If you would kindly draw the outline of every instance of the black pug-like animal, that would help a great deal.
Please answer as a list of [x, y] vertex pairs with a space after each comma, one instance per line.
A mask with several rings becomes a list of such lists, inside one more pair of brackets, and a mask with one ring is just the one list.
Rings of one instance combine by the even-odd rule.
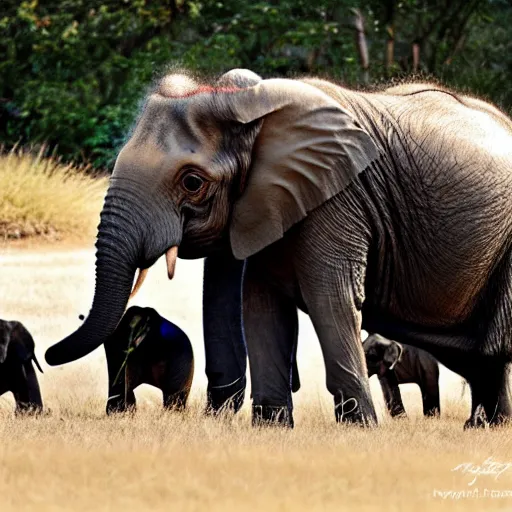
[[10, 391], [14, 396], [16, 405], [15, 414], [42, 413], [43, 404], [38, 380], [32, 362], [33, 360], [41, 373], [43, 373], [35, 355], [35, 343], [30, 333], [20, 322], [0, 320], [0, 395]]
[[412, 346], [404, 345], [376, 334], [370, 334], [363, 343], [369, 378], [376, 373], [381, 385], [386, 405], [392, 417], [406, 415], [399, 388], [399, 384], [414, 383], [420, 387], [423, 403], [423, 411], [425, 416], [436, 416], [440, 414], [439, 371], [438, 361], [432, 355], [425, 351]]
[[135, 409], [136, 405], [134, 390], [141, 384], [146, 383], [161, 389], [163, 394], [163, 404], [166, 409], [181, 410], [185, 408], [190, 390], [194, 372], [194, 361], [191, 343], [186, 334], [178, 327], [158, 314], [154, 309], [134, 306], [128, 309], [114, 332], [108, 339], [105, 345], [109, 379], [109, 392], [106, 410], [107, 414]]

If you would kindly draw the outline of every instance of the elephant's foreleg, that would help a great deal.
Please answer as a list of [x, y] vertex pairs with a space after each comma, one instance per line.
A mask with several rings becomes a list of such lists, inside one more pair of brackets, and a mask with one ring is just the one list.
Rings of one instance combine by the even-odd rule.
[[227, 407], [237, 412], [243, 404], [246, 385], [246, 362], [247, 356], [242, 324], [242, 285], [245, 262], [235, 260], [231, 254], [221, 253], [210, 256], [205, 260], [204, 271], [203, 298], [203, 323], [206, 365], [206, 374], [208, 379], [207, 394], [207, 412], [215, 413]]
[[43, 404], [39, 385], [31, 359], [22, 364], [19, 370], [16, 374], [15, 382], [13, 384], [13, 393], [16, 404], [15, 414], [40, 413], [42, 412]]
[[249, 357], [253, 405], [253, 425], [268, 423], [276, 423], [293, 428], [293, 409], [291, 392], [292, 384], [292, 369], [298, 335], [298, 322], [297, 309], [293, 301], [283, 295], [276, 289], [266, 282], [258, 270], [253, 267], [249, 261], [244, 282], [244, 320], [245, 336]]
[[383, 376], [379, 376], [379, 381], [382, 389], [385, 402], [389, 412], [392, 417], [402, 416], [406, 416], [406, 412], [403, 404], [398, 382], [395, 372], [392, 370], [388, 370]]
[[363, 288], [365, 269], [364, 265], [349, 261], [330, 264], [324, 259], [321, 264], [311, 261], [310, 271], [305, 270], [301, 277], [301, 289], [313, 324], [320, 341], [326, 369], [327, 388], [334, 397], [336, 421], [359, 422], [365, 425], [378, 423], [370, 391], [364, 354], [361, 341], [361, 306], [364, 296]]

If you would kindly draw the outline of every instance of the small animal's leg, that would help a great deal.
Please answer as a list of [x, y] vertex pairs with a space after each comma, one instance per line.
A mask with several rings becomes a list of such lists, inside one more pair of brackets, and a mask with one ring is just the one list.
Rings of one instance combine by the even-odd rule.
[[38, 381], [31, 359], [19, 365], [15, 372], [11, 389], [15, 398], [16, 406], [15, 413], [24, 415], [29, 414], [40, 414], [43, 408], [43, 404]]
[[435, 393], [432, 391], [422, 389], [423, 412], [424, 416], [440, 416], [440, 399], [439, 392]]
[[401, 395], [397, 378], [394, 370], [388, 370], [384, 375], [378, 377], [382, 389], [385, 402], [391, 417], [404, 417], [407, 415], [403, 404]]
[[128, 390], [125, 395], [116, 394], [110, 395], [107, 401], [106, 411], [109, 415], [113, 413], [132, 412], [136, 411], [136, 399], [133, 390]]
[[128, 410], [135, 410], [136, 404], [135, 396], [132, 387], [127, 387], [126, 371], [128, 363], [126, 359], [127, 355], [121, 344], [119, 339], [111, 337], [104, 345], [106, 355], [109, 379], [108, 396], [106, 407], [106, 412], [108, 415], [118, 412], [124, 412]]
[[440, 401], [439, 378], [439, 368], [437, 364], [431, 368], [427, 368], [423, 376], [420, 384], [420, 388], [422, 393], [423, 409], [424, 416], [440, 416]]
[[185, 410], [188, 397], [189, 393], [188, 390], [182, 390], [175, 393], [171, 393], [163, 392], [163, 404], [164, 408], [168, 410], [181, 411]]

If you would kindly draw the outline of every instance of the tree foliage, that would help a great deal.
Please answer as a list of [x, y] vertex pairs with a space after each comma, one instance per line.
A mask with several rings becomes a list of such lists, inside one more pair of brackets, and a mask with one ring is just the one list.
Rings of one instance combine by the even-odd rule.
[[[201, 73], [219, 73], [234, 67], [247, 67], [265, 76], [291, 76], [308, 73], [329, 76], [350, 85], [408, 75], [412, 71], [436, 77], [446, 82], [487, 96], [507, 109], [511, 107], [512, 50], [510, 40], [512, 9], [507, 0], [316, 0], [269, 0], [260, 2], [252, 0], [65, 0], [25, 1], [3, 0], [0, 12], [0, 140], [7, 147], [17, 144], [46, 144], [64, 158], [91, 162], [98, 167], [109, 167], [136, 114], [139, 102], [149, 84], [170, 66], [183, 66]], [[366, 62], [362, 41], [368, 47]]]

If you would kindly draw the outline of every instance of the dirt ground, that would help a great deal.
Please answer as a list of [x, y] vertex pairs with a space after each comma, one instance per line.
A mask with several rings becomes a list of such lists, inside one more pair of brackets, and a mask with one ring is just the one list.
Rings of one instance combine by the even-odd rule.
[[[413, 385], [401, 386], [409, 419], [393, 421], [384, 413], [379, 383], [372, 377], [372, 388], [381, 424], [373, 430], [335, 425], [331, 398], [325, 387], [325, 374], [319, 346], [308, 317], [301, 315], [298, 359], [302, 388], [295, 396], [295, 430], [251, 429], [249, 395], [240, 415], [215, 420], [203, 417], [205, 379], [201, 316], [202, 261], [178, 261], [175, 280], [168, 282], [164, 261], [157, 262], [133, 303], [151, 306], [184, 329], [193, 341], [196, 365], [189, 410], [184, 414], [162, 412], [159, 391], [142, 385], [137, 391], [138, 411], [134, 417], [105, 418], [104, 410], [107, 393], [107, 371], [102, 347], [83, 359], [61, 367], [48, 367], [44, 361], [44, 350], [79, 326], [78, 314], [88, 314], [94, 287], [94, 251], [90, 249], [0, 246], [0, 318], [21, 320], [36, 339], [36, 353], [45, 373], [39, 377], [44, 401], [51, 414], [40, 419], [14, 419], [12, 396], [0, 397], [0, 511], [127, 511], [257, 510], [277, 511], [318, 510], [396, 511], [451, 510], [512, 510], [512, 447], [509, 428], [463, 433], [462, 426], [469, 413], [468, 391], [462, 396], [462, 379], [445, 369], [441, 369], [442, 420], [422, 419], [419, 389]], [[499, 465], [484, 464], [490, 458]]]

